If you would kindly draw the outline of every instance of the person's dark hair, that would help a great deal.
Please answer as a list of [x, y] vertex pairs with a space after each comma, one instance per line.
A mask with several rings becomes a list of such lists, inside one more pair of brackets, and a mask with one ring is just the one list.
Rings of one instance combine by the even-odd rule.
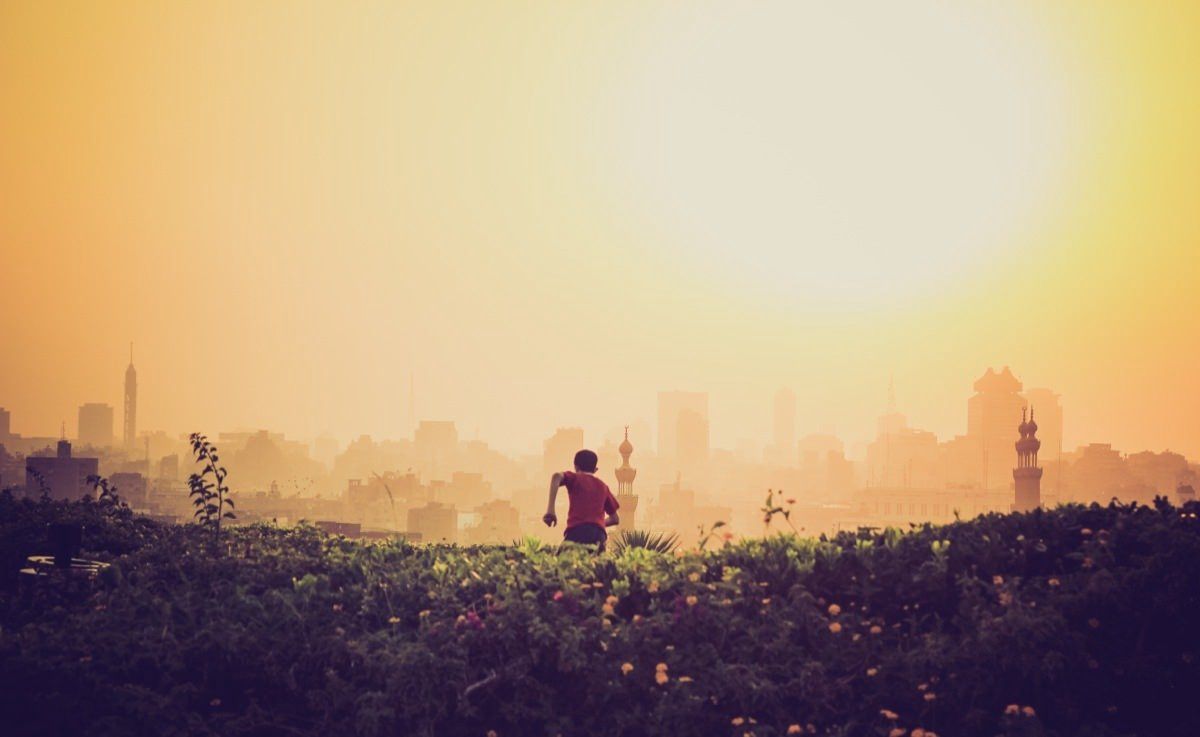
[[577, 452], [574, 457], [574, 466], [579, 470], [593, 473], [597, 470], [598, 464], [598, 458], [596, 453], [590, 450], [583, 449]]

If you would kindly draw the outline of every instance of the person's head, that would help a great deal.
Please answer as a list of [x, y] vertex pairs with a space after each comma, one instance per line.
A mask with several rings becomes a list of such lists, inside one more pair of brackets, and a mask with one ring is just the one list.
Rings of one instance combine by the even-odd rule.
[[577, 452], [574, 457], [574, 467], [577, 472], [595, 473], [598, 465], [598, 458], [596, 453], [590, 450], [585, 449]]

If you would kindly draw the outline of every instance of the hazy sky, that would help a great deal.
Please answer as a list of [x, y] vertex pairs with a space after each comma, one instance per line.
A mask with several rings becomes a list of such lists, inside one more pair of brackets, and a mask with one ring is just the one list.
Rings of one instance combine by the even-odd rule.
[[582, 425], [592, 440], [612, 426], [653, 417], [656, 390], [709, 390], [715, 444], [768, 437], [772, 393], [786, 384], [798, 394], [800, 432], [834, 429], [851, 442], [869, 437], [894, 373], [900, 406], [914, 424], [947, 436], [964, 431], [969, 386], [987, 366], [1009, 364], [1027, 386], [1049, 386], [1064, 394], [1067, 442], [1110, 441], [1125, 450], [1174, 448], [1200, 457], [1200, 326], [1200, 5], [1193, 3], [982, 3], [612, 2], [478, 3], [439, 1], [399, 3], [214, 2], [176, 3], [6, 2], [0, 5], [0, 396], [20, 434], [53, 434], [87, 400], [119, 404], [128, 343], [135, 341], [141, 387], [139, 428], [175, 431], [270, 427], [296, 435], [407, 435], [409, 374], [415, 374], [419, 416], [450, 419], [502, 449], [535, 449], [555, 425]]

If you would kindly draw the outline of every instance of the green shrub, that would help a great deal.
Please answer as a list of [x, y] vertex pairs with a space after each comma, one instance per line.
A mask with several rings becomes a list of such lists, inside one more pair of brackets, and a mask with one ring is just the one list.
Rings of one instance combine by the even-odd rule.
[[[227, 530], [233, 555], [206, 555], [211, 532], [195, 526], [162, 527], [129, 517], [108, 521], [86, 544], [114, 565], [88, 596], [69, 599], [44, 586], [0, 599], [0, 720], [13, 734], [426, 735], [757, 735], [883, 735], [920, 728], [944, 735], [1195, 735], [1200, 727], [1198, 704], [1200, 636], [1193, 613], [1200, 610], [1200, 509], [1111, 505], [982, 517], [969, 522], [813, 539], [790, 535], [740, 541], [715, 550], [661, 554], [644, 547], [602, 556], [535, 546], [415, 546], [401, 542], [357, 543], [311, 528], [240, 527]], [[44, 523], [48, 516], [94, 515], [93, 505], [49, 505], [0, 500], [5, 533]]]

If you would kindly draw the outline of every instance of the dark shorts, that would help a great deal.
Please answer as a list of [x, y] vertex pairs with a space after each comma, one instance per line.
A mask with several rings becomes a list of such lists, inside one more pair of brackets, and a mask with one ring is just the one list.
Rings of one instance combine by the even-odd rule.
[[584, 523], [568, 529], [564, 535], [564, 540], [573, 543], [596, 545], [599, 551], [604, 551], [607, 535], [605, 530], [602, 526], [592, 523]]

